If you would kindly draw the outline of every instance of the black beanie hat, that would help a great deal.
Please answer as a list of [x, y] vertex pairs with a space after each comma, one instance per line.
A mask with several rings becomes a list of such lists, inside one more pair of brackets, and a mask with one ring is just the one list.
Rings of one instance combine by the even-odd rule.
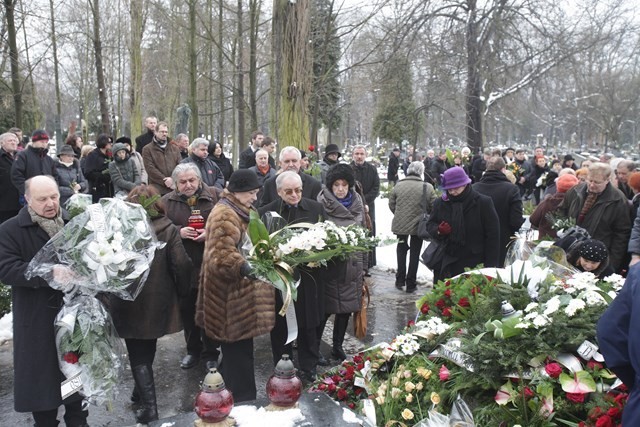
[[351, 189], [355, 184], [355, 178], [352, 167], [350, 165], [341, 163], [332, 166], [329, 168], [326, 175], [325, 184], [328, 189], [332, 188], [334, 182], [340, 179], [345, 180]]
[[579, 256], [587, 260], [595, 262], [601, 262], [605, 261], [608, 257], [608, 252], [606, 247], [603, 242], [598, 240], [590, 239], [584, 242], [580, 247], [579, 252]]

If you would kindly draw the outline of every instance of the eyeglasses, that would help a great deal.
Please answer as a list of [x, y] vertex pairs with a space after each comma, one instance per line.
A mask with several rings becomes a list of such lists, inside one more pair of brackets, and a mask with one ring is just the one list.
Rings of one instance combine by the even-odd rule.
[[293, 189], [285, 189], [283, 190], [284, 192], [287, 196], [291, 196], [294, 192], [298, 195], [302, 194], [302, 188], [297, 188]]

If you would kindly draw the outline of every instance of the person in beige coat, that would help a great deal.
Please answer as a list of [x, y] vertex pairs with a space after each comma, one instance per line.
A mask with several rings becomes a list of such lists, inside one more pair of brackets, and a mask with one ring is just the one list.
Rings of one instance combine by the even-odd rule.
[[[406, 286], [406, 293], [413, 293], [416, 289], [416, 280], [419, 258], [422, 246], [422, 240], [417, 234], [418, 223], [421, 218], [425, 204], [427, 212], [430, 213], [436, 196], [433, 186], [429, 183], [425, 183], [422, 178], [424, 173], [424, 164], [418, 160], [410, 164], [407, 169], [407, 177], [397, 183], [394, 187], [389, 197], [389, 208], [395, 214], [392, 223], [392, 232], [397, 235], [398, 241], [396, 250], [397, 256], [396, 288], [401, 290]], [[406, 258], [409, 250], [409, 266], [407, 271]]]

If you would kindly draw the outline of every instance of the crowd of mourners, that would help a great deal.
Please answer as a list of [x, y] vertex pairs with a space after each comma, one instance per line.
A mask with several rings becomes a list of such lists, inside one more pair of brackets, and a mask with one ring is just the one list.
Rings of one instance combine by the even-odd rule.
[[[145, 423], [158, 418], [153, 371], [157, 338], [183, 330], [186, 350], [179, 367], [189, 370], [203, 361], [208, 369], [219, 368], [237, 403], [256, 399], [252, 338], [270, 333], [274, 366], [285, 353], [293, 356], [304, 382], [314, 381], [318, 367], [347, 358], [343, 344], [350, 318], [361, 309], [363, 285], [376, 261], [375, 251], [358, 254], [319, 268], [300, 267], [298, 297], [294, 304], [297, 335], [294, 343], [288, 338], [292, 320], [277, 314], [283, 307], [283, 295], [257, 278], [242, 249], [251, 210], [265, 218], [275, 211], [283, 220], [268, 222], [273, 229], [298, 222], [331, 221], [339, 225], [359, 224], [376, 234], [375, 201], [380, 194], [380, 178], [365, 146], [350, 146], [347, 163], [338, 145], [329, 143], [321, 152], [304, 152], [290, 145], [277, 151], [277, 141], [257, 131], [251, 135], [251, 144], [240, 153], [236, 171], [220, 143], [179, 134], [170, 139], [168, 124], [148, 116], [144, 133], [135, 139], [99, 134], [94, 144], [84, 144], [80, 136], [71, 134], [52, 157], [48, 133], [39, 129], [26, 139], [18, 128], [0, 135], [0, 281], [12, 287], [14, 322], [14, 399], [16, 412], [32, 412], [36, 426], [56, 426], [59, 405], [65, 405], [64, 420], [68, 426], [86, 426], [88, 413], [77, 393], [62, 400], [59, 384], [64, 378], [58, 366], [53, 322], [63, 302], [63, 292], [53, 289], [41, 278], [26, 279], [23, 274], [32, 258], [69, 220], [62, 205], [76, 193], [90, 194], [94, 202], [109, 196], [140, 204], [155, 199], [150, 211], [153, 230], [167, 245], [156, 253], [144, 290], [134, 301], [107, 300], [118, 334], [124, 339], [135, 385], [131, 397], [137, 422]], [[387, 176], [389, 184], [389, 207], [394, 215], [390, 231], [398, 237], [396, 287], [410, 294], [416, 290], [418, 264], [424, 241], [417, 233], [420, 220], [426, 215], [429, 240], [444, 248], [433, 269], [434, 281], [453, 276], [479, 264], [489, 267], [504, 266], [509, 242], [523, 224], [523, 201], [537, 204], [529, 219], [541, 238], [553, 239], [567, 251], [568, 261], [578, 269], [601, 276], [625, 271], [640, 258], [640, 220], [636, 220], [640, 175], [632, 161], [604, 156], [598, 161], [585, 160], [579, 165], [570, 153], [558, 160], [537, 147], [532, 154], [521, 149], [487, 150], [474, 156], [467, 147], [454, 152], [428, 150], [424, 159], [414, 152], [404, 154], [397, 147], [389, 153]], [[331, 353], [325, 357], [319, 348], [326, 322], [334, 314]], [[557, 220], [571, 220], [573, 233], [558, 234]], [[197, 211], [207, 224], [204, 228], [193, 227], [190, 219]]]

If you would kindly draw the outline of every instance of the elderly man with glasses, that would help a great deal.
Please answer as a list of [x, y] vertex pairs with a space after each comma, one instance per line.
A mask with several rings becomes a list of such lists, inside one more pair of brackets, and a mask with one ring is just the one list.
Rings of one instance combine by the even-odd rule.
[[610, 179], [612, 172], [611, 166], [605, 163], [596, 162], [589, 166], [586, 182], [576, 185], [567, 192], [563, 201], [559, 208], [559, 212], [566, 217], [575, 219], [577, 225], [587, 230], [593, 239], [602, 241], [610, 252], [610, 263], [616, 272], [623, 268], [631, 229], [630, 207], [627, 199], [624, 194], [610, 183]]

